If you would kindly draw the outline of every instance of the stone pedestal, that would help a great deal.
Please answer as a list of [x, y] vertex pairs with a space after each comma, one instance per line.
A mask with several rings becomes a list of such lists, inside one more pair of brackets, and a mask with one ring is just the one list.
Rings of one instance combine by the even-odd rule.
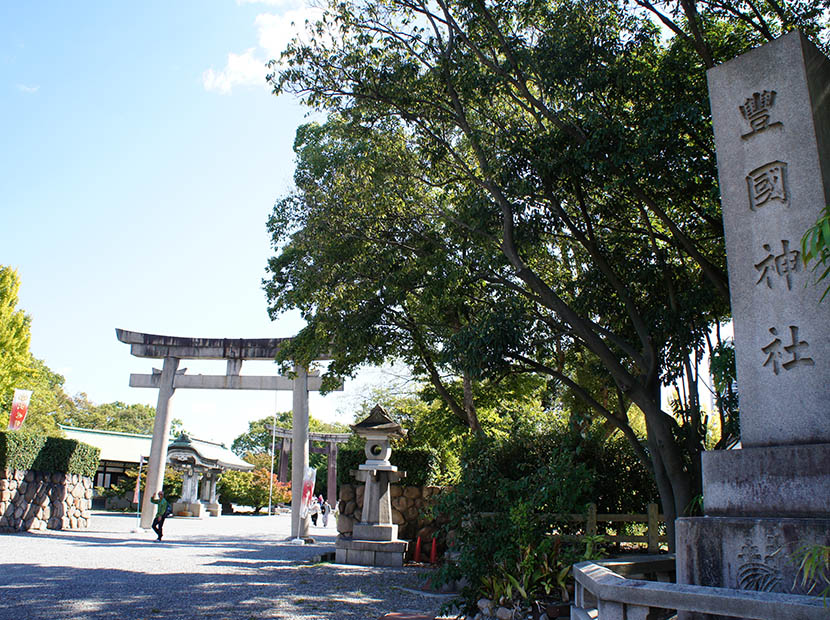
[[677, 550], [677, 581], [681, 583], [757, 591], [796, 594], [807, 594], [807, 590], [796, 581], [798, 563], [793, 560], [794, 553], [805, 544], [819, 544], [830, 545], [830, 518], [820, 519], [729, 517], [680, 518], [677, 523], [677, 537], [685, 543]]
[[[792, 558], [802, 546], [810, 544], [830, 545], [830, 444], [758, 447], [718, 452], [708, 452], [703, 455], [703, 468], [705, 517], [678, 519], [676, 524], [677, 546], [677, 583], [781, 593], [806, 594], [806, 589], [796, 584], [797, 562]], [[685, 620], [711, 617], [697, 614], [679, 614]]]
[[184, 511], [189, 512], [191, 517], [202, 518], [205, 516], [205, 505], [199, 502], [175, 502], [172, 507], [174, 516], [178, 515], [180, 512]]
[[336, 553], [335, 562], [345, 564], [373, 566], [386, 566], [399, 567], [403, 565], [403, 559], [409, 544], [405, 541], [379, 541], [350, 539], [339, 535], [336, 542]]
[[709, 516], [817, 518], [830, 518], [830, 443], [818, 444], [789, 445], [747, 448], [737, 450], [705, 452], [702, 458], [703, 478], [705, 494], [705, 514]]
[[354, 525], [351, 537], [339, 535], [336, 542], [336, 561], [339, 563], [382, 566], [402, 566], [408, 543], [398, 539], [398, 526], [392, 523], [390, 492], [390, 482], [396, 482], [404, 476], [404, 472], [368, 469], [350, 472], [365, 484], [362, 520]]

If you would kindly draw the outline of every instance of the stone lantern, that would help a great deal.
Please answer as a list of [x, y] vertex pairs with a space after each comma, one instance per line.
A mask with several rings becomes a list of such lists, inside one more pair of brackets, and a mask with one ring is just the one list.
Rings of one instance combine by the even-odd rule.
[[389, 461], [392, 439], [403, 437], [406, 431], [397, 424], [380, 405], [376, 405], [367, 418], [350, 428], [359, 436], [366, 439], [366, 463], [360, 465], [357, 471], [349, 472], [358, 480], [365, 483], [361, 521], [354, 525], [352, 537], [338, 536], [336, 544], [336, 559], [337, 563], [379, 566], [402, 566], [408, 542], [397, 539], [398, 526], [392, 523], [390, 483], [397, 482], [405, 476], [405, 472], [400, 472]]

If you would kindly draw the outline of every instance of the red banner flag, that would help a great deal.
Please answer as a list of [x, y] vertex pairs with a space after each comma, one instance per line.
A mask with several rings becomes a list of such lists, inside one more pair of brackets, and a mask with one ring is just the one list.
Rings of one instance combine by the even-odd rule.
[[316, 469], [307, 466], [304, 473], [300, 509], [300, 515], [302, 519], [308, 516], [313, 494], [316, 477]]
[[25, 390], [15, 389], [9, 421], [8, 430], [18, 430], [20, 429], [27, 414], [30, 399], [33, 392], [29, 390]]

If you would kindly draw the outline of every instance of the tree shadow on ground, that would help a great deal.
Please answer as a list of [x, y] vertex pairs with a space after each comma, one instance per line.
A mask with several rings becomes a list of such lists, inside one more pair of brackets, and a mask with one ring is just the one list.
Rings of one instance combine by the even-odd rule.
[[[252, 562], [222, 553], [223, 558], [205, 566], [231, 567], [233, 572], [171, 572], [151, 573], [131, 570], [41, 566], [34, 563], [5, 563], [0, 577], [0, 618], [25, 618], [29, 620], [66, 620], [79, 618], [133, 620], [202, 618], [237, 620], [280, 618], [365, 620], [379, 617], [387, 612], [402, 608], [435, 611], [435, 601], [402, 591], [402, 587], [414, 587], [418, 581], [418, 573], [410, 570], [300, 563], [274, 558]], [[170, 559], [159, 562], [159, 570], [176, 570], [176, 549], [170, 549]]]

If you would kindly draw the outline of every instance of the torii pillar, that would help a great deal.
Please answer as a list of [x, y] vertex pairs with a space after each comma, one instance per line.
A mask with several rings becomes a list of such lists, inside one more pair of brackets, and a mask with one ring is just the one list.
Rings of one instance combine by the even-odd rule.
[[159, 383], [159, 390], [149, 460], [147, 469], [145, 491], [142, 499], [141, 514], [141, 527], [150, 529], [153, 519], [153, 505], [150, 501], [163, 486], [164, 477], [171, 423], [170, 402], [175, 392], [174, 381], [180, 359], [173, 357], [165, 357]]
[[292, 492], [291, 515], [291, 537], [295, 539], [309, 537], [309, 519], [308, 514], [304, 519], [301, 515], [302, 494], [304, 473], [309, 464], [309, 445], [308, 441], [309, 427], [308, 388], [308, 374], [306, 369], [295, 365], [295, 372], [293, 398], [292, 438], [293, 442], [292, 459]]

